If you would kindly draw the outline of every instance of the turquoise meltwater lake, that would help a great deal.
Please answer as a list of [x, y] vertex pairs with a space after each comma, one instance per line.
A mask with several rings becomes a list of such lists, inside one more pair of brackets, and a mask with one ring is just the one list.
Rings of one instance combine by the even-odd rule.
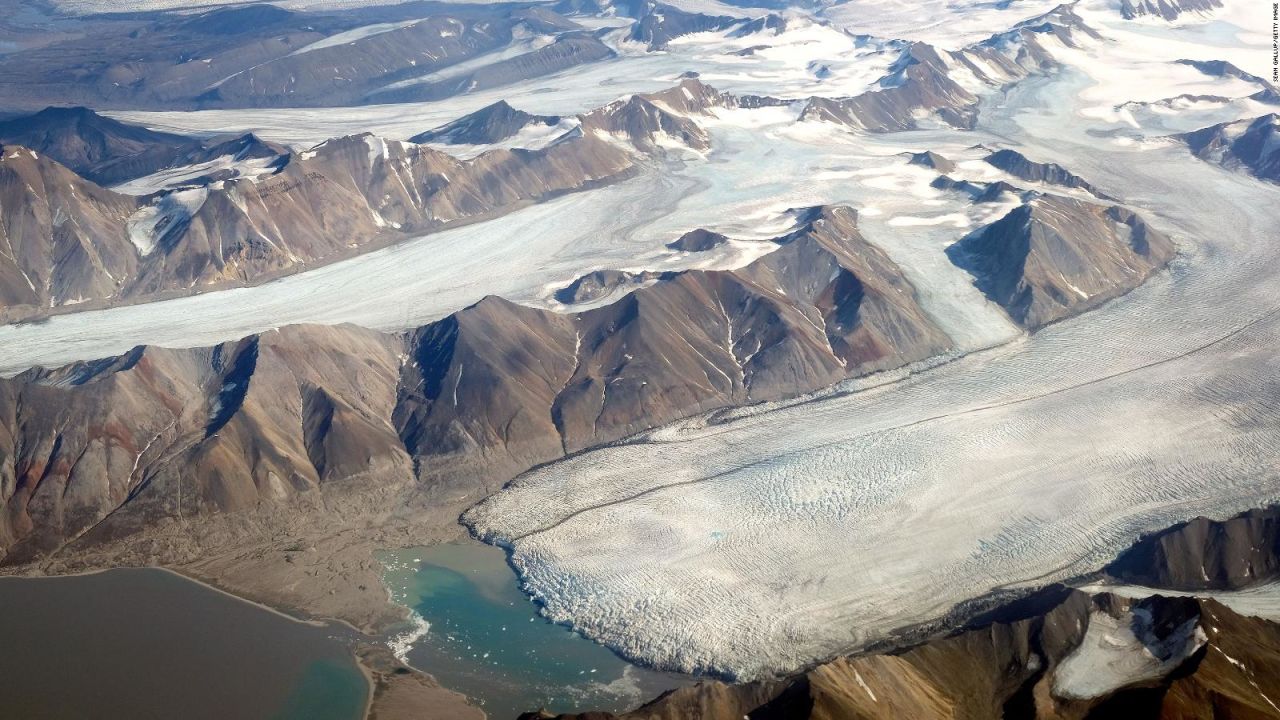
[[472, 697], [493, 720], [510, 720], [522, 712], [544, 708], [556, 713], [590, 709], [618, 712], [630, 709], [664, 691], [693, 682], [692, 678], [652, 671], [628, 663], [608, 649], [542, 617], [537, 606], [522, 592], [502, 550], [472, 540], [426, 547], [383, 552], [378, 555], [385, 568], [384, 579], [395, 601], [413, 610], [428, 626], [410, 630], [400, 637], [408, 645], [400, 651], [409, 664], [434, 676], [442, 685]]

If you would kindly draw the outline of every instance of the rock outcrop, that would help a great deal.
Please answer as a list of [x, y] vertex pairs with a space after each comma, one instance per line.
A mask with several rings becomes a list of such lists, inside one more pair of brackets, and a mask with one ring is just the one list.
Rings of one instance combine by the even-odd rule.
[[1042, 163], [1031, 160], [1016, 150], [1002, 149], [992, 153], [984, 159], [987, 163], [1021, 180], [1057, 185], [1063, 187], [1083, 190], [1102, 200], [1114, 200], [1087, 181], [1055, 163]]
[[661, 280], [672, 279], [676, 273], [669, 273], [649, 271], [632, 272], [615, 270], [600, 270], [580, 277], [555, 293], [555, 299], [564, 304], [577, 304], [590, 303], [608, 297], [626, 289]]
[[[404, 386], [423, 389], [402, 399], [399, 425], [404, 428], [435, 428], [427, 436], [452, 438], [448, 444], [413, 441], [424, 459], [420, 467], [446, 467], [447, 480], [491, 473], [476, 465], [489, 453], [500, 452], [499, 467], [525, 467], [700, 412], [731, 405], [777, 399], [824, 387], [847, 377], [903, 365], [948, 350], [950, 341], [921, 311], [899, 269], [857, 232], [854, 213], [846, 208], [816, 208], [795, 232], [778, 239], [779, 249], [736, 271], [690, 271], [663, 278], [607, 305], [570, 316], [531, 310], [492, 297], [422, 331]], [[529, 446], [515, 461], [504, 447]]]
[[956, 166], [954, 162], [943, 156], [932, 151], [925, 151], [917, 153], [912, 153], [909, 157], [909, 163], [912, 164], [935, 169], [944, 174], [952, 172]]
[[554, 126], [560, 122], [560, 118], [553, 116], [538, 116], [515, 109], [505, 101], [499, 101], [433, 130], [413, 136], [410, 140], [417, 143], [472, 144], [492, 144], [510, 138], [531, 125]]
[[705, 252], [721, 245], [728, 241], [727, 236], [700, 228], [683, 234], [675, 240], [666, 244], [666, 248], [681, 252]]
[[1235, 590], [1280, 578], [1280, 506], [1253, 510], [1222, 521], [1201, 517], [1145, 537], [1107, 566], [1104, 574], [1116, 580], [1140, 585], [1186, 591]]
[[1219, 164], [1229, 169], [1241, 169], [1259, 178], [1273, 182], [1280, 182], [1280, 115], [1273, 113], [1252, 119], [1218, 124], [1175, 137], [1186, 144], [1195, 157]]
[[1121, 15], [1126, 19], [1133, 19], [1146, 16], [1158, 17], [1168, 21], [1175, 20], [1184, 13], [1207, 13], [1222, 7], [1222, 0], [1122, 0], [1120, 6]]
[[180, 164], [186, 156], [200, 149], [200, 143], [194, 138], [155, 131], [102, 116], [84, 107], [49, 107], [35, 114], [0, 122], [0, 144], [22, 146], [55, 160], [85, 178], [102, 185], [108, 185], [152, 173], [160, 169]]
[[0, 308], [74, 303], [97, 297], [112, 297], [138, 269], [138, 256], [126, 229], [127, 218], [138, 209], [138, 200], [98, 186], [38, 152], [14, 145], [0, 145], [0, 288]]
[[52, 370], [36, 369], [0, 383], [0, 480], [4, 511], [0, 526], [7, 565], [33, 560], [77, 539], [89, 543], [109, 541], [163, 521], [251, 509], [263, 503], [282, 502], [329, 484], [392, 486], [412, 480], [412, 462], [387, 421], [395, 407], [401, 339], [351, 327], [294, 327], [208, 348], [180, 351], [141, 347], [119, 357]]
[[648, 50], [660, 50], [666, 48], [669, 42], [678, 37], [692, 33], [726, 29], [740, 23], [740, 19], [734, 17], [710, 15], [682, 10], [672, 6], [645, 0], [643, 11], [637, 15], [637, 22], [632, 25], [629, 36], [631, 40], [647, 44]]
[[966, 236], [946, 250], [953, 262], [974, 274], [976, 286], [989, 298], [1006, 309], [1014, 321], [1031, 330], [1079, 313], [1132, 290], [1170, 261], [1175, 253], [1172, 242], [1131, 211], [1119, 206], [1103, 206], [1061, 196], [1041, 195], [1012, 210], [1001, 219]]

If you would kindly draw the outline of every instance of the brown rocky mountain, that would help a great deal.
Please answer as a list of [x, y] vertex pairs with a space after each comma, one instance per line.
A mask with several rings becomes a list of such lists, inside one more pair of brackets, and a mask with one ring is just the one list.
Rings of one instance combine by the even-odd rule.
[[332, 493], [406, 492], [474, 501], [535, 464], [708, 409], [789, 397], [850, 377], [903, 364], [946, 351], [950, 342], [921, 311], [898, 267], [859, 235], [851, 209], [812, 208], [770, 254], [737, 271], [687, 271], [636, 291], [608, 305], [575, 314], [558, 314], [490, 298], [408, 334], [388, 335], [351, 327], [291, 327], [208, 348], [181, 350], [140, 348], [119, 357], [52, 370], [35, 369], [0, 383], [0, 535], [7, 565], [30, 561], [77, 540], [84, 546], [98, 545], [165, 522], [298, 502]]
[[631, 27], [630, 38], [635, 41], [645, 43], [650, 50], [663, 50], [672, 39], [691, 33], [726, 29], [742, 22], [739, 18], [709, 15], [685, 11], [669, 5], [644, 0], [643, 4], [636, 12], [637, 22]]
[[580, 277], [555, 293], [556, 300], [564, 304], [580, 304], [593, 302], [630, 288], [657, 280], [672, 279], [674, 273], [647, 271], [634, 272], [614, 270], [599, 270]]
[[67, 108], [50, 107], [37, 113], [0, 122], [0, 143], [24, 147], [64, 165], [84, 178], [100, 185], [113, 186], [166, 169], [180, 168], [223, 158], [233, 161], [279, 157], [288, 153], [287, 148], [261, 139], [251, 133], [200, 138], [153, 131], [141, 126], [121, 122], [81, 107]]
[[188, 154], [200, 148], [200, 143], [194, 138], [154, 131], [101, 116], [84, 107], [49, 107], [35, 114], [0, 122], [0, 144], [22, 146], [58, 161], [80, 175], [99, 184], [109, 185], [181, 163]]
[[721, 234], [699, 228], [684, 234], [672, 242], [667, 243], [666, 247], [673, 250], [684, 252], [703, 252], [714, 248], [726, 242], [728, 238]]
[[1180, 135], [1175, 137], [1186, 144], [1193, 154], [1204, 160], [1220, 164], [1230, 169], [1242, 169], [1259, 178], [1280, 183], [1280, 115], [1272, 113], [1254, 119], [1223, 123]]
[[113, 296], [138, 270], [138, 256], [125, 228], [128, 217], [138, 209], [138, 199], [108, 191], [34, 151], [14, 145], [0, 146], [0, 223], [0, 308], [75, 303], [91, 298]]
[[553, 126], [560, 122], [560, 118], [553, 116], [538, 116], [515, 109], [505, 101], [500, 101], [432, 130], [410, 137], [411, 142], [419, 143], [476, 144], [492, 144], [509, 138], [531, 125]]
[[1069, 188], [1082, 189], [1100, 199], [1114, 200], [1087, 181], [1055, 163], [1042, 163], [1031, 160], [1017, 151], [1005, 148], [994, 152], [983, 159], [989, 164], [1022, 180], [1033, 182], [1041, 182]]
[[950, 342], [916, 306], [910, 286], [886, 256], [859, 236], [853, 212], [846, 208], [814, 209], [795, 232], [778, 239], [780, 248], [743, 269], [732, 271], [689, 271], [637, 290], [608, 305], [570, 316], [531, 310], [492, 297], [420, 332], [403, 387], [411, 391], [402, 398], [397, 421], [423, 469], [449, 483], [476, 476], [512, 476], [526, 467], [696, 413], [730, 405], [777, 399], [824, 387], [844, 378], [908, 363], [947, 350]]
[[1050, 35], [1070, 47], [1077, 47], [1082, 38], [1099, 37], [1068, 5], [1062, 5], [1046, 14], [1023, 22], [1006, 32], [954, 52], [943, 50], [922, 42], [910, 44], [876, 89], [848, 98], [810, 98], [801, 113], [800, 118], [833, 122], [872, 132], [889, 132], [917, 128], [920, 113], [936, 117], [939, 121], [958, 128], [972, 128], [976, 120], [978, 97], [959, 77], [969, 76], [994, 89], [1031, 74], [1053, 68], [1057, 65], [1041, 41]]
[[969, 196], [972, 202], [977, 203], [996, 202], [1006, 199], [1007, 195], [1015, 196], [1026, 202], [1037, 195], [1034, 191], [1024, 190], [1004, 181], [998, 181], [986, 182], [954, 179], [946, 175], [940, 175], [931, 182], [930, 186], [937, 189], [959, 192]]
[[[494, 149], [464, 160], [424, 146], [384, 140], [368, 134], [333, 139], [304, 152], [284, 155], [267, 176], [205, 178], [207, 184], [170, 191], [138, 200], [117, 195], [80, 178], [40, 154], [11, 147], [0, 163], [37, 166], [43, 180], [32, 185], [9, 172], [9, 207], [44, 214], [46, 197], [97, 198], [113, 210], [101, 214], [82, 202], [53, 203], [45, 221], [7, 224], [8, 240], [14, 248], [53, 247], [66, 232], [87, 233], [112, 260], [106, 266], [81, 254], [25, 251], [0, 255], [0, 298], [11, 298], [0, 309], [9, 318], [29, 317], [71, 301], [91, 301], [101, 305], [158, 293], [178, 293], [227, 285], [254, 283], [454, 224], [492, 217], [563, 193], [590, 188], [627, 177], [644, 157], [674, 143], [705, 151], [710, 141], [692, 116], [733, 100], [694, 80], [686, 80], [673, 90], [632, 97], [580, 116], [580, 127], [538, 150]], [[214, 152], [268, 155], [278, 149], [250, 137], [215, 143], [187, 156], [195, 162]], [[58, 276], [65, 279], [45, 287], [29, 278]]]
[[1105, 574], [1119, 581], [1154, 587], [1188, 591], [1217, 590], [1233, 590], [1275, 580], [1280, 574], [1280, 507], [1256, 509], [1222, 521], [1200, 517], [1143, 538], [1106, 568]]
[[952, 172], [956, 166], [954, 162], [947, 158], [933, 151], [924, 151], [917, 153], [912, 153], [909, 158], [909, 164], [918, 165], [935, 169], [944, 174]]
[[1211, 77], [1234, 78], [1257, 84], [1261, 89], [1249, 97], [1257, 102], [1275, 105], [1280, 105], [1280, 88], [1270, 81], [1264, 78], [1245, 71], [1230, 62], [1222, 60], [1202, 60], [1180, 59], [1178, 63], [1192, 67]]
[[295, 327], [195, 351], [138, 348], [122, 356], [97, 363], [80, 363], [57, 370], [34, 370], [0, 384], [0, 478], [5, 510], [0, 530], [9, 564], [36, 558], [74, 539], [106, 541], [164, 519], [189, 519], [214, 512], [243, 510], [289, 499], [331, 483], [393, 486], [410, 479], [410, 460], [387, 422], [395, 403], [401, 346], [397, 338], [351, 327]]
[[1170, 261], [1175, 252], [1172, 242], [1131, 211], [1119, 206], [1103, 206], [1061, 196], [1041, 195], [1012, 210], [1002, 218], [966, 236], [946, 250], [951, 260], [974, 275], [976, 285], [993, 301], [1005, 308], [1016, 322], [1032, 330], [1096, 306], [1133, 289]]

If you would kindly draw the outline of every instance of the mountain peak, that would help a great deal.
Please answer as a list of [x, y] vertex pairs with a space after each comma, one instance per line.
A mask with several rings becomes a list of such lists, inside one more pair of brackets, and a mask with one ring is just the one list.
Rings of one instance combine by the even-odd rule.
[[410, 140], [416, 143], [474, 144], [479, 145], [495, 143], [512, 137], [528, 126], [540, 124], [547, 126], [555, 125], [561, 119], [556, 116], [540, 116], [525, 112], [513, 107], [505, 100], [500, 100], [444, 125], [414, 136]]

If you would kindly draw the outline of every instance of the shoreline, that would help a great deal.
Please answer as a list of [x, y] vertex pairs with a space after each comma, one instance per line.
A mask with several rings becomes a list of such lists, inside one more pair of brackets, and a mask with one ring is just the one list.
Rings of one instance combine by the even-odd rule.
[[[9, 579], [26, 581], [55, 580], [101, 575], [117, 571], [155, 571], [160, 572], [288, 621], [313, 628], [341, 628], [349, 637], [330, 640], [344, 646], [355, 668], [364, 680], [366, 688], [364, 707], [360, 717], [365, 720], [371, 717], [376, 708], [380, 687], [398, 677], [396, 664], [410, 671], [409, 679], [415, 676], [425, 679], [439, 689], [463, 699], [471, 706], [472, 701], [470, 697], [445, 686], [431, 673], [395, 658], [386, 641], [385, 632], [368, 632], [341, 618], [314, 615], [292, 606], [276, 606], [236, 593], [176, 568], [159, 565], [122, 565], [60, 573], [47, 573], [35, 574], [9, 573], [0, 575], [0, 584]], [[378, 655], [383, 653], [393, 658], [394, 665], [387, 671], [378, 667]], [[384, 585], [390, 603], [398, 608], [404, 607], [390, 599], [390, 590]], [[411, 547], [428, 547], [428, 543]]]

